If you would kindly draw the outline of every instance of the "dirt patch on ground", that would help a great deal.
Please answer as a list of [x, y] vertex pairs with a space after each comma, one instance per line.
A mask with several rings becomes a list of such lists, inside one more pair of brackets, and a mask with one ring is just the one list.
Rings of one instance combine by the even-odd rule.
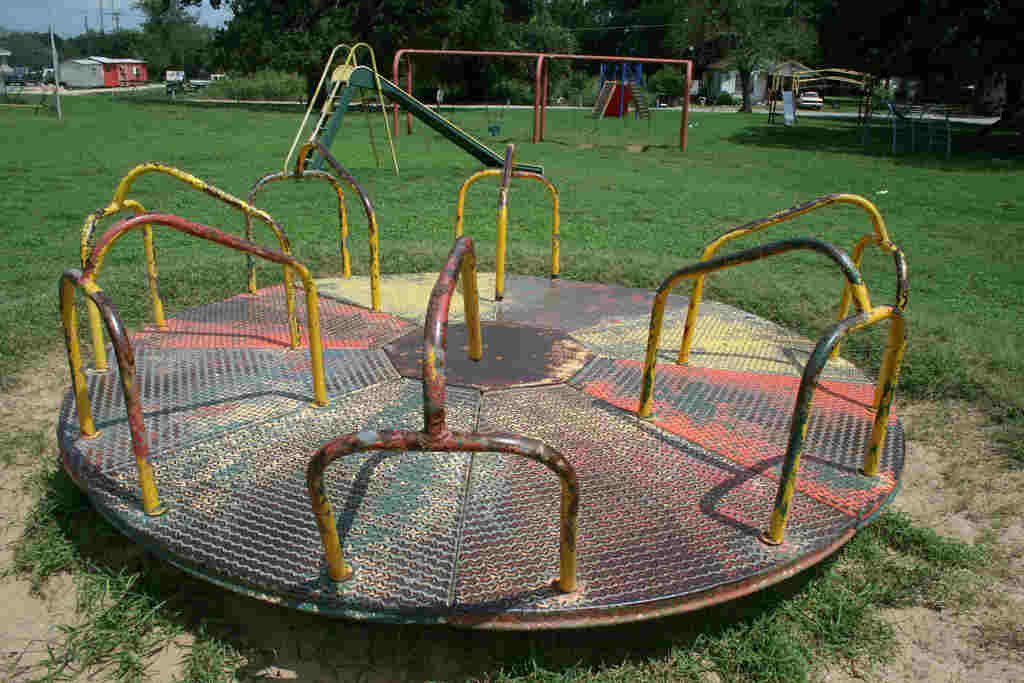
[[[912, 608], [886, 611], [881, 615], [894, 626], [900, 647], [898, 655], [877, 668], [859, 667], [853, 662], [819, 672], [824, 680], [949, 681], [1024, 681], [1024, 633], [1019, 615], [1024, 611], [1024, 529], [1021, 520], [1023, 472], [1009, 469], [983, 413], [963, 403], [918, 403], [900, 406], [909, 439], [903, 488], [893, 504], [926, 526], [969, 543], [988, 543], [994, 548], [991, 586], [970, 610]], [[139, 567], [164, 574], [177, 589], [169, 601], [188, 631], [200, 617], [210, 623], [213, 634], [228, 641], [246, 656], [238, 677], [247, 680], [361, 681], [487, 678], [504, 663], [528, 656], [533, 644], [526, 635], [468, 632], [416, 626], [388, 626], [324, 619], [252, 600], [209, 585], [161, 563], [143, 558]], [[31, 499], [22, 482], [41, 457], [56, 457], [55, 424], [66, 386], [67, 363], [63, 353], [54, 353], [9, 393], [0, 397], [0, 431], [35, 435], [0, 473], [0, 566], [9, 566]], [[0, 580], [0, 598], [8, 614], [0, 626], [0, 669], [7, 681], [27, 680], [44, 674], [48, 648], [63, 640], [59, 625], [78, 623], [73, 578], [60, 575], [48, 581], [41, 595], [32, 594], [28, 581], [13, 579]], [[578, 660], [603, 651], [609, 656], [624, 647], [616, 630], [543, 635], [544, 650]], [[174, 640], [150, 659], [147, 680], [170, 681], [183, 676], [191, 635]]]
[[[35, 466], [40, 453], [56, 453], [55, 429], [66, 378], [55, 368], [67, 368], [66, 360], [61, 354], [52, 354], [45, 362], [23, 376], [14, 391], [0, 395], [0, 433], [18, 435], [16, 452], [5, 454], [5, 466], [0, 469], [0, 568], [10, 567], [13, 561], [13, 544], [22, 533], [25, 515], [34, 501], [24, 485], [25, 476]], [[14, 579], [0, 580], [0, 603], [5, 607], [5, 618], [0, 621], [0, 670], [10, 681], [37, 674], [38, 665], [47, 660], [47, 646], [60, 640], [59, 625], [73, 622], [75, 617], [75, 593], [71, 576], [60, 576], [51, 581], [42, 595], [32, 595], [29, 581]]]
[[[984, 543], [993, 545], [992, 584], [980, 597], [978, 604], [968, 611], [934, 610], [921, 607], [885, 610], [881, 616], [895, 627], [901, 653], [875, 672], [860, 672], [850, 679], [864, 678], [891, 681], [1024, 681], [1024, 659], [1021, 647], [1024, 642], [1024, 584], [1020, 570], [1024, 567], [1024, 532], [1020, 520], [1024, 472], [1008, 469], [1006, 457], [993, 437], [992, 428], [982, 411], [960, 402], [928, 402], [902, 406], [899, 411], [909, 439], [902, 489], [892, 506], [908, 513], [914, 520], [942, 534], [971, 544]], [[827, 680], [847, 680], [835, 672]]]

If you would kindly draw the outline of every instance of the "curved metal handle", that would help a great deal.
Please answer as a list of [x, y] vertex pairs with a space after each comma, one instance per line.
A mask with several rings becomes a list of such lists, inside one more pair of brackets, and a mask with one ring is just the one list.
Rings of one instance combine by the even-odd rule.
[[482, 341], [476, 275], [476, 260], [472, 239], [466, 235], [457, 239], [431, 293], [426, 316], [424, 332], [423, 387], [424, 411], [424, 432], [438, 437], [446, 431], [445, 405], [446, 389], [446, 336], [451, 298], [461, 271], [466, 323], [469, 335], [469, 355], [472, 360], [482, 359]]
[[[249, 203], [254, 205], [257, 194], [266, 188], [270, 183], [287, 179], [298, 180], [309, 178], [319, 179], [329, 183], [333, 188], [337, 197], [338, 207], [339, 233], [339, 251], [342, 259], [343, 275], [346, 279], [351, 277], [351, 266], [348, 245], [348, 223], [343, 190], [337, 179], [330, 174], [320, 170], [310, 170], [300, 174], [294, 174], [289, 172], [281, 171], [270, 173], [262, 177], [251, 187], [247, 198]], [[251, 294], [257, 290], [255, 268], [255, 261], [251, 254], [247, 254], [247, 265], [248, 287]], [[251, 217], [246, 213], [245, 237], [249, 242], [253, 240]]]
[[[87, 263], [82, 277], [94, 282], [106, 254], [123, 235], [132, 230], [147, 225], [162, 225], [199, 238], [217, 243], [232, 249], [251, 254], [281, 265], [285, 272], [286, 295], [293, 270], [302, 278], [306, 294], [308, 334], [316, 404], [325, 406], [328, 401], [323, 366], [323, 352], [316, 285], [306, 267], [289, 254], [278, 252], [211, 227], [189, 221], [183, 218], [169, 214], [147, 213], [120, 221], [105, 232], [97, 241], [94, 250]], [[287, 298], [289, 328], [293, 349], [298, 347], [298, 330], [293, 296]]]
[[333, 512], [323, 484], [324, 472], [332, 462], [349, 454], [371, 450], [431, 452], [492, 452], [518, 455], [539, 462], [555, 473], [561, 481], [559, 551], [560, 575], [556, 585], [563, 592], [577, 591], [577, 543], [579, 496], [579, 485], [574, 469], [562, 455], [539, 440], [508, 433], [477, 433], [449, 432], [438, 435], [402, 430], [398, 431], [369, 431], [347, 434], [324, 445], [317, 451], [307, 467], [307, 486], [313, 511], [322, 540], [330, 579], [339, 583], [351, 578], [354, 572], [344, 560]]
[[[558, 190], [545, 176], [532, 172], [513, 169], [511, 175], [512, 179], [525, 178], [535, 179], [546, 187], [552, 199], [552, 241], [551, 264], [551, 279], [557, 279], [560, 274], [560, 207]], [[455, 237], [463, 235], [463, 229], [465, 210], [465, 200], [469, 187], [480, 180], [487, 177], [501, 177], [504, 173], [504, 169], [485, 169], [470, 176], [463, 184], [459, 192], [457, 204], [455, 230]]]
[[835, 324], [818, 342], [805, 367], [795, 402], [788, 443], [782, 467], [779, 484], [768, 531], [760, 537], [766, 544], [777, 545], [782, 542], [795, 488], [804, 439], [807, 431], [811, 402], [821, 374], [833, 350], [845, 336], [854, 331], [886, 319], [890, 320], [889, 337], [876, 394], [876, 409], [871, 436], [862, 471], [867, 476], [876, 476], [887, 427], [889, 412], [906, 344], [906, 328], [902, 309], [892, 306], [880, 306], [870, 311], [862, 311]]
[[127, 334], [118, 314], [106, 294], [79, 269], [68, 269], [61, 275], [58, 285], [59, 303], [80, 428], [83, 438], [90, 439], [100, 435], [94, 426], [86, 383], [82, 368], [82, 358], [77, 332], [77, 319], [74, 302], [74, 291], [79, 288], [98, 311], [110, 337], [116, 356], [139, 480], [144, 511], [147, 515], [156, 516], [167, 511], [159, 501], [149, 454], [138, 387], [135, 382], [135, 360]]
[[350, 172], [341, 165], [320, 142], [312, 141], [302, 146], [296, 161], [294, 176], [304, 175], [309, 151], [314, 150], [330, 165], [335, 172], [337, 177], [345, 182], [357, 193], [367, 216], [369, 236], [371, 299], [372, 310], [381, 311], [378, 226], [374, 208], [368, 195]]
[[[702, 253], [701, 260], [708, 260], [714, 255], [718, 248], [727, 242], [780, 223], [785, 222], [830, 205], [842, 203], [858, 206], [866, 212], [872, 224], [872, 233], [860, 241], [858, 248], [866, 240], [877, 244], [887, 251], [891, 251], [895, 249], [890, 240], [883, 218], [875, 205], [857, 194], [836, 193], [820, 197], [795, 207], [780, 211], [766, 218], [755, 220], [728, 231], [709, 243]], [[693, 333], [703, 292], [704, 278], [702, 274], [695, 279], [690, 299], [683, 337], [678, 356], [678, 363], [687, 363], [693, 339]], [[898, 276], [897, 301], [905, 301], [906, 296], [904, 263], [903, 277]], [[844, 289], [839, 320], [845, 319], [849, 301], [849, 290]], [[860, 258], [855, 247], [854, 263], [859, 267]]]
[[[122, 178], [111, 201], [106, 207], [96, 210], [85, 219], [80, 237], [80, 259], [83, 270], [90, 256], [90, 243], [99, 221], [127, 209], [133, 209], [137, 215], [145, 212], [141, 204], [125, 197], [136, 179], [148, 173], [158, 173], [170, 176], [231, 206], [245, 214], [247, 223], [247, 236], [251, 237], [251, 216], [255, 215], [270, 227], [277, 238], [283, 253], [291, 254], [291, 246], [281, 227], [266, 213], [249, 205], [230, 194], [182, 170], [161, 163], [152, 162], [138, 165]], [[156, 261], [151, 228], [147, 225], [144, 229], [144, 244], [155, 324], [160, 327], [166, 327], [162, 302], [159, 293]], [[87, 305], [90, 329], [97, 361], [96, 366], [98, 371], [106, 370], [106, 358], [99, 352], [102, 348], [102, 325], [97, 311], [90, 301]], [[292, 283], [286, 269], [284, 275], [287, 298], [293, 299]], [[254, 284], [250, 281], [251, 291], [254, 291]], [[293, 347], [297, 345], [297, 340], [293, 338]]]
[[519, 455], [539, 462], [557, 474], [561, 482], [560, 526], [560, 574], [557, 585], [564, 593], [577, 590], [577, 564], [576, 549], [579, 501], [579, 485], [574, 469], [565, 457], [539, 440], [510, 433], [473, 433], [448, 431], [445, 418], [445, 398], [446, 334], [450, 303], [460, 272], [463, 280], [466, 318], [470, 341], [469, 356], [476, 361], [482, 359], [482, 343], [476, 286], [475, 255], [471, 238], [464, 236], [457, 238], [431, 294], [424, 329], [423, 391], [424, 399], [424, 431], [418, 432], [405, 430], [369, 431], [347, 434], [324, 445], [317, 451], [307, 467], [307, 487], [327, 560], [329, 577], [336, 582], [352, 577], [353, 571], [344, 561], [334, 515], [323, 484], [324, 471], [333, 461], [351, 453], [371, 450], [433, 452], [493, 452]]
[[[866, 288], [858, 270], [852, 260], [844, 251], [819, 240], [808, 238], [796, 238], [767, 244], [713, 259], [700, 261], [677, 271], [664, 280], [659, 287], [653, 304], [644, 366], [642, 387], [638, 415], [643, 418], [650, 418], [658, 349], [667, 299], [673, 288], [685, 279], [702, 277], [708, 273], [755, 261], [770, 256], [795, 250], [812, 250], [826, 255], [838, 265], [844, 274], [849, 289], [859, 312], [868, 311], [871, 307]], [[687, 323], [687, 334], [693, 331], [688, 318]]]

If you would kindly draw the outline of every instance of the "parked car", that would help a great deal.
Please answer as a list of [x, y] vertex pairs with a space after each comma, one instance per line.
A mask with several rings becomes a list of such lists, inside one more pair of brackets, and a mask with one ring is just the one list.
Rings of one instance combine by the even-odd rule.
[[799, 108], [808, 109], [814, 109], [821, 110], [824, 105], [824, 101], [818, 93], [814, 91], [807, 91], [800, 94], [797, 105]]
[[1, 74], [7, 86], [22, 86], [26, 85], [28, 69], [22, 67], [15, 67], [12, 71]]

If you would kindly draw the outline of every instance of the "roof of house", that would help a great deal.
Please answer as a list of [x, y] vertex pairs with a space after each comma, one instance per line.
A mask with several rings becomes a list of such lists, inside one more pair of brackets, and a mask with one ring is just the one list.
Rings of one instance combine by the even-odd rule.
[[142, 64], [146, 64], [145, 60], [130, 58], [111, 58], [96, 56], [91, 56], [88, 58], [102, 64], [114, 64], [121, 63]]
[[119, 64], [146, 64], [145, 60], [129, 58], [110, 58], [95, 56], [90, 57], [66, 60], [66, 61], [82, 65]]
[[783, 60], [776, 63], [770, 70], [773, 73], [782, 73], [786, 75], [791, 75], [795, 72], [802, 71], [810, 71], [811, 68], [795, 60]]
[[[795, 60], [781, 60], [762, 69], [758, 69], [757, 71], [777, 72], [781, 70], [785, 73], [789, 74], [795, 71], [806, 71], [811, 69]], [[734, 69], [734, 60], [728, 56], [709, 65], [706, 69], [710, 70], [729, 71]]]
[[4, 57], [11, 56], [12, 52], [3, 48], [0, 48], [0, 57]]

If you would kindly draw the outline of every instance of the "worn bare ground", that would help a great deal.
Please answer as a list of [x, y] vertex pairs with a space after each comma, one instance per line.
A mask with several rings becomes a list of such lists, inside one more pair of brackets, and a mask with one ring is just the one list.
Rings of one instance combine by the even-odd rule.
[[[900, 647], [897, 656], [874, 669], [855, 661], [819, 671], [823, 681], [1024, 681], [1024, 578], [1024, 526], [1021, 521], [1023, 472], [1007, 469], [991, 428], [979, 411], [963, 403], [918, 403], [899, 406], [909, 439], [904, 486], [894, 504], [924, 525], [969, 543], [990, 539], [998, 551], [990, 572], [994, 581], [969, 610], [912, 608], [887, 610], [882, 616], [894, 625]], [[171, 681], [184, 675], [184, 661], [193, 637], [187, 634], [200, 616], [213, 623], [211, 629], [246, 654], [239, 676], [244, 680], [371, 681], [483, 678], [511, 657], [522, 655], [525, 639], [517, 635], [479, 633], [417, 627], [385, 626], [318, 619], [222, 591], [145, 557], [137, 557], [125, 566], [160, 572], [181, 586], [169, 600], [187, 632], [150, 658], [147, 681]], [[0, 567], [8, 567], [31, 499], [22, 482], [40, 455], [56, 457], [55, 426], [59, 404], [66, 387], [66, 359], [56, 353], [24, 378], [17, 390], [0, 396], [0, 432], [38, 434], [44, 442], [14, 456], [14, 464], [0, 468]], [[60, 625], [77, 623], [74, 580], [62, 575], [47, 582], [42, 595], [32, 595], [28, 581], [10, 578], [0, 582], [0, 601], [5, 613], [0, 622], [0, 677], [17, 682], [44, 675], [48, 648], [61, 643]], [[596, 630], [583, 639], [567, 634], [545, 636], [546, 647], [562, 650], [567, 666], [593, 650], [608, 653], [611, 661], [623, 661], [625, 646], [613, 630]], [[95, 671], [93, 680], [107, 677]]]

